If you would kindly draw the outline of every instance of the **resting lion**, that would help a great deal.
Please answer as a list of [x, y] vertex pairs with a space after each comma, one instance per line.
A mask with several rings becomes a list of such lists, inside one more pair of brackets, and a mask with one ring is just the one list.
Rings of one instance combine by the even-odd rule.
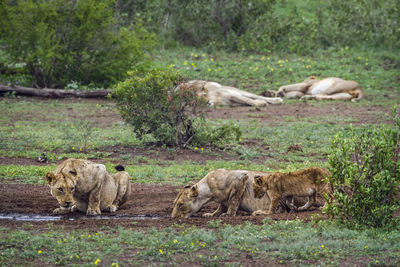
[[209, 202], [214, 201], [219, 204], [218, 208], [212, 213], [207, 213], [202, 216], [206, 217], [219, 216], [235, 216], [238, 209], [246, 211], [250, 213], [268, 206], [270, 202], [268, 195], [258, 198], [254, 198], [253, 184], [254, 176], [261, 175], [265, 175], [266, 173], [254, 171], [217, 169], [209, 173], [196, 184], [185, 186], [179, 193], [174, 201], [174, 206], [171, 217], [187, 218], [198, 211]]
[[122, 166], [117, 166], [118, 173], [111, 175], [107, 172], [104, 165], [81, 159], [68, 159], [58, 165], [54, 173], [50, 172], [46, 174], [46, 178], [51, 190], [52, 196], [56, 198], [60, 206], [53, 211], [54, 214], [64, 214], [78, 210], [84, 212], [88, 215], [100, 215], [102, 211], [106, 211], [115, 212], [119, 206], [126, 202], [129, 197], [131, 190], [130, 179], [129, 175]]
[[277, 96], [289, 98], [311, 99], [322, 100], [350, 100], [354, 102], [358, 101], [364, 97], [363, 92], [359, 85], [356, 81], [344, 80], [339, 78], [333, 77], [326, 78], [321, 80], [317, 79], [314, 75], [308, 78], [308, 79], [301, 83], [286, 85], [279, 88], [277, 92], [266, 91], [262, 95], [271, 96]]
[[[255, 197], [261, 197], [267, 193], [271, 200], [268, 210], [259, 210], [253, 213], [253, 215], [258, 215], [273, 214], [278, 204], [280, 203], [289, 201], [292, 208], [299, 210], [299, 211], [306, 210], [316, 203], [316, 194], [330, 193], [329, 185], [323, 180], [329, 176], [330, 176], [330, 172], [326, 169], [316, 167], [312, 167], [296, 172], [283, 173], [277, 172], [255, 177], [253, 186]], [[308, 197], [307, 203], [297, 209], [293, 203], [293, 197]]]
[[262, 107], [268, 104], [280, 104], [284, 101], [279, 97], [265, 97], [250, 93], [233, 87], [227, 86], [223, 86], [219, 83], [200, 80], [193, 80], [186, 83], [183, 83], [178, 86], [178, 88], [193, 88], [198, 96], [205, 99], [210, 106], [226, 105], [224, 106], [249, 106]]

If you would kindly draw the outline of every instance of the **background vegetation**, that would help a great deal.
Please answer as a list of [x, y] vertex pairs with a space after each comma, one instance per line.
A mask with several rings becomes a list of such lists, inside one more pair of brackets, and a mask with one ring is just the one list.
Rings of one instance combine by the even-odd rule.
[[[281, 0], [186, 1], [154, 0], [82, 1], [0, 1], [0, 83], [80, 89], [113, 87], [135, 71], [142, 72], [154, 64], [167, 71], [178, 69], [184, 78], [212, 80], [256, 93], [276, 89], [281, 85], [301, 81], [312, 74], [321, 77], [336, 76], [359, 81], [367, 97], [360, 103], [310, 102], [306, 105], [330, 111], [311, 118], [291, 114], [263, 123], [263, 116], [269, 116], [268, 111], [259, 112], [252, 108], [249, 116], [235, 119], [206, 119], [205, 124], [213, 130], [229, 124], [228, 134], [240, 130], [240, 137], [224, 145], [217, 144], [224, 132], [211, 131], [201, 136], [196, 145], [188, 145], [187, 150], [202, 161], [182, 160], [160, 156], [177, 152], [173, 148], [149, 145], [150, 137], [138, 138], [138, 129], [122, 120], [114, 103], [106, 100], [83, 101], [30, 99], [9, 95], [0, 99], [0, 163], [0, 179], [2, 183], [44, 183], [44, 174], [54, 169], [57, 162], [67, 157], [88, 158], [104, 162], [111, 173], [116, 162], [125, 164], [133, 182], [182, 185], [199, 179], [214, 168], [247, 169], [266, 171], [290, 171], [311, 166], [329, 167], [331, 139], [338, 131], [347, 137], [352, 133], [370, 132], [381, 124], [392, 124], [387, 109], [400, 102], [399, 1]], [[315, 218], [314, 222], [289, 221], [275, 222], [266, 219], [262, 225], [245, 224], [238, 226], [223, 225], [218, 219], [210, 222], [206, 229], [177, 224], [169, 228], [137, 231], [104, 227], [98, 231], [70, 231], [49, 223], [49, 231], [37, 231], [28, 223], [20, 230], [0, 229], [0, 265], [38, 264], [82, 265], [180, 264], [185, 263], [218, 267], [226, 262], [239, 266], [243, 257], [260, 264], [317, 265], [344, 265], [348, 264], [399, 265], [399, 226], [398, 221], [389, 229], [351, 229], [355, 224], [344, 225]], [[50, 164], [38, 165], [33, 163], [45, 151]], [[288, 151], [291, 145], [299, 145], [303, 151]], [[362, 115], [351, 113], [353, 107], [366, 112]], [[289, 108], [300, 103], [284, 100]], [[346, 177], [345, 186], [350, 186], [351, 177]], [[26, 163], [22, 164], [9, 163], [16, 159]]]

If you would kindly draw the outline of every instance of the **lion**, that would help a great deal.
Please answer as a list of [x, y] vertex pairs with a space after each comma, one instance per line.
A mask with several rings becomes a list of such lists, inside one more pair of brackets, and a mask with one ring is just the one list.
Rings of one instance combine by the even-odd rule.
[[65, 214], [76, 211], [84, 212], [88, 215], [100, 215], [102, 211], [115, 212], [122, 204], [126, 202], [130, 195], [131, 189], [130, 178], [129, 174], [125, 171], [123, 166], [119, 165], [115, 168], [119, 171], [115, 174], [111, 175], [106, 171], [106, 167], [102, 164], [95, 163], [88, 160], [78, 159], [68, 159], [58, 165], [54, 173], [49, 171], [46, 175], [46, 179], [50, 187], [50, 191], [53, 197], [56, 198], [60, 206], [53, 211], [53, 214]]
[[277, 96], [289, 98], [299, 98], [303, 100], [309, 99], [324, 100], [350, 100], [355, 103], [364, 97], [364, 93], [360, 86], [356, 81], [346, 80], [334, 77], [331, 77], [320, 80], [313, 76], [311, 76], [307, 79], [301, 83], [292, 84], [283, 86], [279, 88], [277, 92], [269, 91], [264, 92], [262, 95], [269, 96]]
[[199, 80], [193, 80], [188, 82], [180, 84], [177, 88], [193, 88], [199, 98], [200, 97], [206, 100], [210, 106], [250, 106], [261, 107], [265, 106], [269, 104], [279, 104], [283, 103], [282, 98], [278, 97], [265, 97], [254, 94], [232, 87], [228, 86], [224, 86], [218, 83], [214, 82]]
[[254, 197], [253, 182], [255, 176], [265, 175], [266, 173], [262, 172], [242, 170], [232, 170], [218, 169], [208, 173], [205, 177], [195, 184], [185, 186], [179, 193], [174, 201], [174, 205], [171, 217], [187, 218], [198, 211], [209, 202], [214, 201], [219, 204], [218, 208], [212, 213], [205, 213], [203, 217], [235, 216], [238, 209], [251, 213], [264, 208], [269, 205], [270, 201], [268, 194], [258, 199]]
[[[278, 204], [283, 202], [290, 206], [293, 209], [301, 211], [308, 209], [316, 203], [316, 194], [322, 194], [327, 193], [331, 196], [331, 190], [325, 179], [330, 176], [330, 172], [326, 169], [318, 167], [313, 167], [295, 172], [283, 173], [278, 172], [266, 174], [262, 176], [258, 175], [254, 177], [254, 182], [253, 187], [255, 197], [261, 197], [267, 193], [271, 201], [268, 210], [258, 210], [253, 213], [253, 215], [257, 215], [274, 214]], [[293, 205], [294, 197], [307, 197], [307, 203], [298, 208]]]

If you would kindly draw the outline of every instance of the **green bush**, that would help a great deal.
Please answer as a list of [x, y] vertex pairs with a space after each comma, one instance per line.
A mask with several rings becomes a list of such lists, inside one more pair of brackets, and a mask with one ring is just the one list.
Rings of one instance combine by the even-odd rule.
[[39, 87], [45, 87], [62, 88], [73, 81], [83, 85], [89, 85], [95, 87], [108, 87], [125, 78], [128, 70], [146, 60], [146, 52], [154, 45], [154, 39], [139, 23], [131, 27], [120, 27], [114, 17], [115, 0], [79, 0], [75, 1], [57, 0], [40, 1], [26, 0], [15, 1], [7, 0], [0, 2], [0, 37], [4, 42], [4, 47], [14, 63], [23, 63], [33, 78], [34, 84]]
[[175, 90], [176, 85], [183, 79], [179, 73], [173, 70], [165, 70], [155, 68], [144, 74], [133, 72], [130, 77], [116, 86], [113, 90], [118, 109], [126, 122], [134, 126], [134, 131], [139, 138], [143, 138], [143, 135], [152, 134], [155, 139], [163, 144], [170, 145], [186, 145], [194, 136], [193, 121], [189, 116], [187, 112], [191, 112], [188, 109], [196, 104], [197, 99], [193, 92], [189, 90]]
[[400, 147], [400, 119], [397, 115], [395, 118], [395, 126], [385, 125], [378, 128], [357, 130], [350, 128], [348, 132], [340, 132], [333, 138], [332, 143], [331, 152], [329, 158], [330, 169], [332, 173], [331, 181], [334, 191], [334, 198], [332, 202], [328, 204], [326, 210], [329, 216], [337, 218], [350, 226], [389, 227], [398, 222], [394, 217], [394, 213], [399, 209], [400, 201], [399, 189], [400, 181], [400, 163], [399, 159]]
[[217, 127], [212, 127], [206, 124], [202, 114], [205, 101], [197, 97], [193, 89], [180, 84], [180, 90], [176, 89], [178, 84], [183, 80], [182, 76], [174, 70], [170, 69], [164, 69], [154, 68], [144, 73], [133, 71], [128, 79], [118, 84], [113, 90], [113, 95], [123, 119], [128, 123], [134, 126], [134, 131], [138, 138], [142, 139], [149, 134], [160, 144], [185, 147], [191, 145], [203, 146], [206, 145], [214, 145], [218, 146], [234, 140], [238, 141], [241, 135], [241, 131], [238, 126], [229, 125], [225, 125]]

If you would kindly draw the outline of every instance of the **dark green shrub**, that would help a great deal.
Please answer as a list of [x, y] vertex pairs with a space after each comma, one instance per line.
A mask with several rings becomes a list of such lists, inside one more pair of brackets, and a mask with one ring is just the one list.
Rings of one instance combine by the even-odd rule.
[[152, 35], [148, 34], [139, 23], [129, 28], [125, 27], [119, 27], [114, 17], [115, 0], [79, 0], [75, 1], [57, 0], [38, 1], [28, 0], [12, 1], [6, 0], [1, 2], [0, 21], [0, 34], [5, 43], [5, 49], [15, 63], [24, 63], [27, 69], [34, 79], [36, 86], [62, 88], [70, 82], [75, 81], [80, 84], [101, 87], [107, 87], [125, 78], [127, 70], [131, 69], [134, 65], [146, 60], [146, 51], [151, 48], [154, 42]]
[[395, 126], [385, 125], [378, 128], [357, 130], [351, 128], [346, 132], [340, 132], [333, 138], [332, 143], [331, 152], [329, 157], [330, 169], [332, 173], [331, 181], [334, 191], [334, 198], [332, 203], [328, 204], [326, 210], [329, 216], [337, 218], [350, 226], [389, 227], [398, 222], [394, 217], [394, 213], [399, 209], [400, 201], [399, 189], [400, 181], [400, 163], [399, 159], [400, 147], [400, 119], [397, 115], [395, 119]]
[[114, 88], [113, 92], [119, 111], [126, 122], [134, 126], [134, 131], [140, 139], [147, 134], [152, 134], [154, 138], [162, 144], [183, 146], [188, 144], [192, 139], [194, 134], [193, 121], [188, 113], [192, 111], [198, 101], [192, 90], [174, 90], [178, 83], [183, 80], [182, 76], [174, 70], [164, 70], [155, 68], [145, 74], [141, 74], [137, 72], [132, 73], [131, 77], [120, 83]]
[[134, 131], [138, 138], [142, 138], [146, 135], [150, 134], [161, 144], [172, 146], [180, 146], [185, 147], [191, 145], [203, 146], [206, 145], [220, 145], [233, 140], [238, 140], [241, 135], [241, 131], [237, 126], [225, 125], [218, 127], [212, 127], [207, 125], [201, 113], [206, 102], [196, 96], [194, 91], [190, 88], [181, 85], [179, 90], [175, 88], [183, 79], [179, 73], [171, 69], [166, 70], [162, 69], [154, 68], [144, 73], [132, 72], [130, 77], [126, 80], [118, 84], [113, 90], [113, 95], [122, 116], [126, 122], [134, 126]]

